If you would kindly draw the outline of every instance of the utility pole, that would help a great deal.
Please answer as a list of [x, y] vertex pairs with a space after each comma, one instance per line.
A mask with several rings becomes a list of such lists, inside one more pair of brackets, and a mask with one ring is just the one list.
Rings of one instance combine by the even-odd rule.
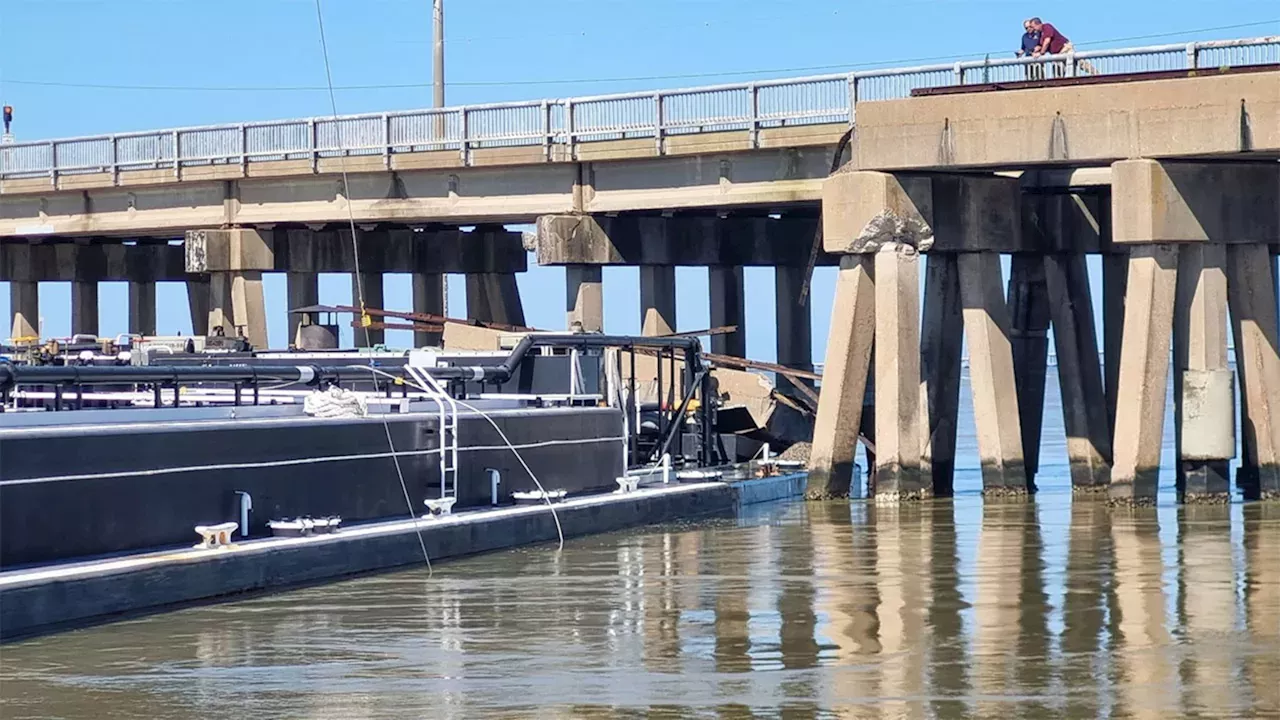
[[[433, 106], [438, 109], [445, 107], [444, 72], [444, 15], [443, 0], [433, 0]], [[449, 290], [448, 274], [442, 274], [440, 284], [442, 296], [441, 301], [442, 315], [448, 316]], [[435, 126], [435, 135], [443, 144], [445, 132], [445, 122], [443, 114], [439, 114], [436, 119]]]

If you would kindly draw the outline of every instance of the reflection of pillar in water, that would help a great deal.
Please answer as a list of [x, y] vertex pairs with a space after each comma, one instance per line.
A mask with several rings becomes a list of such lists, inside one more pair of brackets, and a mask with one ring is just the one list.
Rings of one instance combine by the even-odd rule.
[[1184, 656], [1183, 680], [1188, 711], [1219, 717], [1233, 715], [1240, 710], [1237, 689], [1232, 687], [1235, 643], [1232, 639], [1236, 621], [1236, 593], [1231, 530], [1230, 507], [1226, 505], [1189, 505], [1179, 508], [1178, 523], [1181, 564], [1179, 576], [1179, 618], [1195, 651]]
[[[1021, 582], [1017, 603], [1019, 610], [1019, 639], [1015, 669], [1016, 692], [1031, 698], [1046, 698], [1053, 690], [1052, 668], [1049, 663], [1037, 659], [1050, 657], [1050, 633], [1048, 629], [1049, 598], [1045, 590], [1043, 548], [1036, 505], [1026, 505], [1011, 508], [1008, 514], [1021, 532], [1020, 578]], [[1027, 702], [1018, 714], [1033, 717], [1042, 717], [1051, 714], [1051, 708], [1034, 699]]]
[[1108, 561], [1103, 551], [1107, 543], [1111, 511], [1102, 504], [1076, 500], [1071, 506], [1062, 618], [1063, 624], [1060, 645], [1063, 658], [1061, 666], [1063, 685], [1070, 689], [1067, 694], [1066, 715], [1072, 717], [1097, 717], [1104, 699], [1104, 690], [1094, 670], [1095, 655], [1100, 649], [1100, 640], [1106, 617], [1103, 592], [1109, 570], [1104, 566]]
[[651, 672], [681, 672], [679, 628], [680, 610], [673, 589], [676, 565], [675, 556], [679, 536], [666, 532], [650, 538], [645, 558], [643, 597], [643, 661], [645, 668]]
[[1252, 642], [1272, 650], [1268, 652], [1251, 652], [1245, 663], [1244, 674], [1253, 693], [1253, 709], [1258, 716], [1280, 713], [1280, 654], [1274, 651], [1275, 644], [1280, 635], [1280, 506], [1274, 503], [1244, 505], [1244, 536], [1245, 558], [1244, 606], [1249, 637]]
[[1142, 508], [1113, 518], [1112, 542], [1115, 559], [1114, 581], [1115, 607], [1119, 620], [1115, 623], [1114, 656], [1117, 661], [1117, 714], [1128, 717], [1166, 718], [1180, 714], [1176, 695], [1169, 690], [1175, 678], [1168, 655], [1170, 639], [1165, 619], [1166, 601], [1162, 577], [1163, 569], [1156, 513], [1153, 508]]
[[929, 592], [931, 599], [927, 613], [927, 623], [933, 634], [930, 651], [927, 695], [933, 698], [931, 709], [934, 717], [962, 717], [968, 712], [962, 699], [970, 693], [968, 671], [967, 642], [961, 612], [969, 606], [959, 588], [959, 572], [954, 505], [950, 502], [929, 504], [928, 510], [932, 515], [929, 565], [931, 582]]
[[[875, 552], [880, 601], [877, 612], [882, 653], [878, 666], [880, 673], [880, 696], [884, 698], [921, 698], [924, 694], [929, 665], [930, 631], [924, 620], [931, 604], [932, 506], [884, 505], [872, 509], [876, 519]], [[908, 716], [923, 716], [924, 710], [917, 699], [905, 708], [896, 701], [887, 709], [891, 714], [904, 713]]]
[[[742, 552], [740, 548], [726, 547], [716, 547], [720, 543], [713, 543], [712, 548], [715, 557], [714, 646], [715, 670], [719, 673], [744, 673], [751, 670], [749, 623], [750, 619], [749, 598], [752, 588], [748, 578], [750, 574], [750, 565], [754, 553], [772, 554], [767, 532], [760, 532], [757, 537], [761, 546], [752, 547], [756, 553]], [[769, 530], [765, 527], [756, 530]]]
[[[973, 691], [980, 696], [995, 697], [1013, 692], [1013, 680], [1017, 662], [1015, 649], [1021, 644], [1020, 611], [1018, 607], [1022, 581], [1022, 560], [1024, 536], [1020, 524], [1022, 508], [1012, 504], [985, 503], [976, 559], [976, 596], [974, 604], [975, 626], [973, 644]], [[1008, 712], [1009, 708], [1002, 702], [995, 704], [979, 702], [980, 715]]]
[[[780, 621], [778, 639], [782, 665], [787, 670], [810, 670], [819, 664], [819, 647], [815, 635], [816, 625], [814, 567], [814, 549], [804, 525], [793, 522], [774, 527], [774, 534], [779, 538], [777, 567], [786, 577], [781, 582], [775, 602]], [[802, 707], [809, 707], [816, 695], [815, 678], [811, 673], [799, 672], [784, 679], [781, 684], [782, 693], [789, 703], [800, 703]]]

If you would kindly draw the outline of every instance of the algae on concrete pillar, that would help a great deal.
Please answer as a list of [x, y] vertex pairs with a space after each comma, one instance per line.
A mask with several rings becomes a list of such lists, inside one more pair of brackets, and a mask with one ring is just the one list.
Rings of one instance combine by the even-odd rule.
[[984, 497], [1025, 496], [1029, 490], [1023, 461], [1022, 436], [1010, 338], [1010, 319], [1005, 300], [999, 256], [992, 251], [959, 254], [960, 293], [969, 358], [971, 388], [978, 447], [982, 471]]
[[1241, 463], [1257, 475], [1246, 479], [1246, 498], [1280, 499], [1280, 391], [1280, 332], [1278, 328], [1275, 284], [1268, 249], [1264, 244], [1229, 245], [1227, 251], [1229, 304], [1236, 349], [1237, 369], [1242, 385], [1241, 404], [1244, 414], [1242, 446], [1246, 453]]
[[[414, 313], [443, 316], [445, 312], [445, 275], [440, 273], [414, 272], [412, 276], [412, 297]], [[442, 341], [442, 334], [438, 332], [414, 332], [414, 347], [439, 346]]]
[[566, 326], [571, 329], [578, 323], [584, 332], [603, 332], [603, 296], [602, 265], [570, 265], [565, 267], [566, 299]]
[[1165, 415], [1176, 286], [1178, 246], [1171, 244], [1134, 245], [1129, 262], [1124, 326], [1117, 392], [1117, 408], [1113, 443], [1114, 461], [1108, 495], [1110, 502], [1121, 504], [1154, 504], [1156, 496]]
[[728, 326], [737, 326], [733, 333], [713, 335], [711, 339], [711, 349], [712, 353], [746, 358], [746, 333], [744, 285], [744, 274], [742, 266], [709, 266], [710, 322], [713, 328]]
[[1044, 257], [1045, 277], [1050, 309], [1068, 457], [1073, 494], [1105, 493], [1110, 477], [1112, 426], [1107, 414], [1107, 403], [1099, 357], [1087, 262], [1081, 253], [1052, 253]]
[[129, 281], [128, 286], [128, 333], [149, 336], [155, 335], [157, 331], [156, 309], [156, 284], [151, 281]]
[[11, 333], [10, 337], [14, 339], [39, 340], [40, 336], [39, 307], [39, 295], [38, 282], [11, 280], [10, 285], [10, 307], [12, 316]]
[[812, 354], [812, 323], [811, 306], [808, 300], [802, 303], [799, 298], [806, 274], [804, 267], [776, 266], [775, 273], [776, 363], [787, 367], [810, 371], [813, 369]]
[[291, 271], [286, 273], [287, 309], [288, 333], [287, 344], [294, 345], [297, 341], [298, 330], [303, 318], [302, 314], [295, 313], [294, 310], [319, 304], [319, 274], [312, 272], [297, 272]]
[[815, 422], [806, 493], [808, 499], [844, 498], [849, 495], [876, 323], [874, 261], [871, 255], [851, 255], [842, 258], [837, 280], [824, 367], [823, 382]]
[[193, 335], [200, 336], [207, 336], [209, 332], [210, 304], [211, 294], [209, 275], [189, 275], [186, 281], [186, 288]]
[[1220, 244], [1199, 243], [1183, 246], [1179, 253], [1173, 336], [1174, 346], [1174, 374], [1173, 378], [1175, 434], [1177, 452], [1176, 485], [1179, 501], [1191, 503], [1224, 503], [1229, 501], [1229, 465], [1236, 452], [1234, 377], [1227, 364], [1227, 305], [1226, 248]]
[[[382, 272], [363, 272], [358, 274], [352, 272], [352, 289], [353, 305], [365, 309], [382, 310], [384, 303], [384, 286]], [[385, 343], [385, 330], [362, 324], [354, 329], [355, 346], [360, 347], [372, 347]], [[386, 319], [380, 316], [370, 316], [370, 323], [382, 323]], [[356, 320], [363, 324], [362, 317], [357, 315]]]
[[934, 495], [941, 497], [953, 496], [959, 396], [962, 364], [963, 322], [959, 293], [959, 275], [956, 254], [932, 252], [926, 255], [926, 271], [921, 339], [921, 377], [925, 388], [921, 398], [922, 472], [931, 477]]
[[875, 433], [876, 451], [875, 500], [886, 503], [924, 499], [932, 496], [932, 481], [925, 479], [920, 468], [922, 432], [920, 425], [920, 306], [919, 255], [913, 247], [904, 243], [890, 242], [882, 245], [874, 256], [875, 278]]
[[675, 267], [671, 265], [643, 265], [639, 268], [642, 335], [657, 336], [675, 333], [677, 328], [676, 313], [676, 290]]
[[99, 335], [99, 290], [97, 281], [72, 281], [71, 286], [71, 331], [73, 335], [78, 334]]
[[1048, 333], [1050, 322], [1049, 296], [1046, 286], [1043, 256], [1036, 253], [1015, 253], [1012, 257], [1008, 293], [1008, 303], [1011, 320], [1010, 337], [1017, 394], [1024, 464], [1028, 491], [1035, 492], [1035, 481], [1040, 453], [1048, 356]]

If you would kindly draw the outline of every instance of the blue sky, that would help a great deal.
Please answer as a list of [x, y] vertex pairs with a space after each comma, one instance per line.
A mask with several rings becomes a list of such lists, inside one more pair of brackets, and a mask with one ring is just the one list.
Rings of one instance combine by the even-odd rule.
[[[998, 0], [901, 0], [872, 2], [723, 0], [446, 0], [448, 104], [569, 96], [830, 72], [874, 66], [918, 64], [1009, 53], [1018, 46], [1021, 19], [1034, 13], [1054, 23], [1080, 47], [1095, 48], [1280, 34], [1280, 4], [1272, 0], [1205, 0], [1029, 3]], [[330, 113], [313, 0], [0, 0], [0, 101], [15, 106], [15, 132], [20, 140]], [[426, 107], [430, 104], [431, 0], [322, 0], [335, 85], [366, 87], [336, 93], [341, 113]], [[774, 358], [772, 270], [747, 269], [748, 353], [759, 360]], [[528, 321], [538, 327], [563, 328], [563, 270], [535, 267], [520, 278]], [[634, 268], [606, 269], [606, 330], [639, 332], [638, 279]], [[682, 330], [708, 326], [705, 269], [680, 269], [678, 317]], [[40, 287], [45, 336], [69, 332], [69, 287], [50, 282]], [[182, 285], [158, 288], [160, 332], [190, 331]], [[835, 274], [828, 268], [814, 279], [815, 358], [822, 358]], [[103, 334], [125, 331], [125, 285], [104, 284], [101, 295]], [[272, 344], [285, 344], [283, 276], [266, 282]], [[349, 301], [350, 281], [344, 276], [324, 276], [321, 287], [322, 302]], [[409, 308], [409, 277], [387, 276], [387, 306]], [[451, 283], [450, 311], [459, 315], [465, 308], [461, 281]], [[0, 282], [0, 317], [8, 319], [8, 287]], [[389, 333], [389, 342], [407, 342], [407, 334]], [[139, 90], [121, 86], [173, 88]]]

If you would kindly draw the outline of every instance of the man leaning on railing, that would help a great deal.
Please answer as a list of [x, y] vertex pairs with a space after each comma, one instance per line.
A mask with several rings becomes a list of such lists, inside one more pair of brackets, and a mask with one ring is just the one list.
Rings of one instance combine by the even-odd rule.
[[[1032, 20], [1028, 19], [1023, 22], [1024, 32], [1021, 41], [1021, 48], [1016, 52], [1016, 57], [1031, 57], [1037, 54], [1040, 43], [1041, 36], [1032, 26]], [[1026, 78], [1033, 81], [1038, 80], [1044, 80], [1043, 63], [1030, 63], [1025, 66]]]
[[[1051, 24], [1042, 22], [1037, 16], [1028, 21], [1032, 29], [1040, 35], [1040, 42], [1032, 57], [1040, 57], [1046, 54], [1055, 55], [1070, 54], [1074, 52], [1074, 47], [1070, 40]], [[1077, 66], [1080, 71], [1090, 74], [1096, 74], [1096, 70], [1093, 65], [1086, 60], [1077, 60]], [[1065, 75], [1065, 62], [1058, 61], [1054, 63], [1054, 77], [1061, 77]]]

